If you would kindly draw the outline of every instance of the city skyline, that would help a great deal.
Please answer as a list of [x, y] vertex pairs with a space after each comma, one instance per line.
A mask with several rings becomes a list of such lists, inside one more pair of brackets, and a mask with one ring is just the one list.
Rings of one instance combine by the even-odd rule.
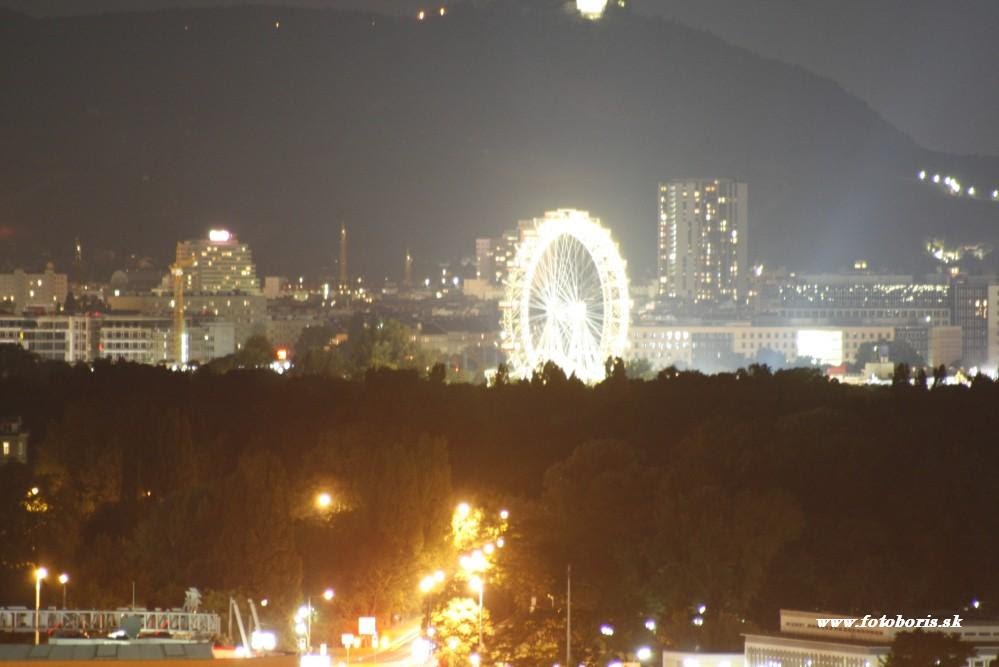
[[[602, 88], [632, 90], [617, 101], [644, 123], [632, 133], [615, 133], [608, 114], [575, 111], [587, 94], [583, 71], [577, 68], [567, 89], [576, 99], [565, 114], [549, 115], [557, 101], [530, 89], [512, 65], [497, 63], [510, 91], [499, 126], [488, 120], [492, 112], [469, 96], [465, 113], [441, 124], [447, 113], [429, 91], [448, 84], [437, 76], [458, 60], [417, 50], [424, 89], [365, 90], [338, 67], [322, 69], [321, 64], [346, 62], [334, 44], [355, 44], [358, 55], [368, 49], [361, 24], [350, 24], [338, 12], [283, 9], [284, 24], [269, 9], [234, 7], [219, 11], [199, 10], [62, 19], [95, 36], [120, 24], [130, 33], [151, 35], [182, 60], [192, 41], [222, 67], [226, 57], [212, 44], [211, 34], [245, 35], [234, 44], [244, 59], [275, 59], [263, 87], [287, 85], [290, 105], [260, 93], [262, 87], [230, 71], [232, 83], [221, 88], [207, 78], [184, 95], [163, 98], [123, 83], [120, 88], [87, 92], [89, 111], [66, 99], [70, 113], [60, 121], [98, 142], [133, 137], [114, 162], [102, 151], [79, 154], [72, 144], [49, 148], [44, 137], [24, 132], [10, 136], [15, 147], [53, 156], [53, 168], [34, 176], [12, 163], [5, 169], [17, 194], [4, 214], [3, 260], [18, 253], [41, 266], [49, 258], [62, 265], [71, 260], [75, 236], [94, 251], [145, 254], [166, 262], [167, 244], [211, 227], [229, 227], [255, 246], [266, 274], [317, 273], [335, 264], [338, 226], [349, 225], [358, 274], [400, 279], [405, 249], [417, 260], [452, 261], [468, 256], [466, 239], [490, 236], [535, 212], [567, 205], [595, 212], [615, 228], [636, 278], [654, 277], [656, 260], [647, 239], [656, 218], [656, 183], [711, 174], [747, 182], [754, 193], [751, 261], [798, 270], [829, 270], [850, 265], [859, 257], [895, 271], [924, 272], [923, 240], [941, 237], [952, 244], [994, 242], [994, 205], [942, 197], [910, 179], [921, 168], [954, 174], [965, 183], [997, 183], [992, 162], [924, 152], [836, 84], [743, 52], [714, 37], [637, 13], [613, 14], [592, 26], [578, 24], [563, 12], [543, 15], [547, 39], [570, 45], [578, 31], [590, 31], [596, 50], [588, 67]], [[531, 36], [511, 18], [461, 9], [420, 22], [412, 16], [385, 17], [393, 48], [418, 44], [429, 31], [458, 54], [470, 48], [458, 26], [493, 25], [513, 40]], [[709, 103], [695, 83], [735, 66], [794, 110], [796, 132], [784, 132], [769, 118], [769, 99], [749, 99], [755, 106], [745, 112]], [[647, 29], [684, 47], [672, 55], [650, 41], [635, 56], [622, 53], [617, 35]], [[498, 128], [516, 118], [547, 129], [534, 144], [524, 134], [517, 147], [497, 137]], [[316, 33], [295, 33], [306, 17], [343, 38], [319, 47], [319, 58], [308, 57]], [[383, 110], [377, 131], [361, 106], [327, 107], [341, 86], [348, 99], [363, 99]], [[110, 109], [159, 108], [178, 123], [166, 123], [158, 113], [136, 127], [129, 112], [112, 114], [96, 126], [86, 118], [103, 118]], [[45, 42], [49, 21], [7, 24], [14, 47], [20, 35]], [[661, 76], [670, 77], [673, 90], [688, 90], [682, 105], [648, 89]], [[680, 77], [665, 64], [699, 50], [712, 57], [703, 65], [680, 67]], [[95, 56], [88, 61], [116, 82], [125, 74], [116, 59]], [[250, 97], [256, 111], [234, 125], [224, 123], [240, 107], [229, 91]], [[15, 105], [13, 119], [46, 116], [28, 94]], [[808, 145], [832, 146], [822, 161], [796, 161]], [[78, 164], [95, 159], [107, 177], [91, 183]], [[365, 59], [372, 81], [391, 75], [373, 54]], [[631, 59], [646, 64], [627, 78], [616, 75]], [[824, 107], [838, 110], [822, 123], [808, 121]], [[419, 143], [420, 151], [393, 151], [397, 141]], [[199, 17], [200, 30], [184, 31], [184, 16]], [[473, 73], [461, 70], [467, 86], [482, 86]], [[672, 119], [667, 128], [648, 120], [660, 113]], [[886, 158], [868, 159], [874, 145], [883, 145]], [[298, 69], [302, 76], [279, 83], [287, 69]], [[398, 109], [422, 109], [419, 123]], [[317, 106], [307, 104], [312, 91], [324, 91]], [[193, 104], [201, 90], [212, 99], [207, 105]], [[530, 47], [543, 53], [544, 41], [534, 35]], [[761, 115], [763, 126], [750, 130], [749, 118]], [[724, 136], [709, 140], [714, 127], [724, 128]], [[469, 152], [459, 146], [468, 139], [477, 147]], [[316, 122], [322, 113], [333, 113], [327, 124]], [[214, 179], [210, 197], [200, 184]], [[728, 81], [723, 90], [737, 90], [738, 81]], [[572, 52], [564, 66], [585, 55]], [[205, 107], [228, 110], [209, 115]]]
[[295, 0], [0, 0], [0, 297], [0, 667], [86, 662], [94, 667], [148, 667], [193, 661], [285, 667], [999, 667], [999, 498], [987, 478], [999, 465], [999, 173], [999, 93], [990, 67], [999, 57], [999, 4], [932, 5], [926, 0], [508, 0]]

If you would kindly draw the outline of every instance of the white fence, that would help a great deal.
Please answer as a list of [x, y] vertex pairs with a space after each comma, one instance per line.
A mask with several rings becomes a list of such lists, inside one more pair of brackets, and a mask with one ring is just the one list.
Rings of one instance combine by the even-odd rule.
[[[115, 610], [59, 610], [51, 608], [39, 611], [39, 628], [43, 633], [57, 629], [71, 629], [94, 633], [108, 633], [120, 627], [124, 618], [134, 616], [141, 619], [143, 631], [167, 631], [173, 635], [197, 637], [209, 637], [220, 633], [221, 625], [220, 617], [213, 613], [193, 613], [180, 610], [154, 610], [122, 608]], [[34, 632], [36, 612], [32, 609], [16, 607], [0, 607], [0, 633]]]

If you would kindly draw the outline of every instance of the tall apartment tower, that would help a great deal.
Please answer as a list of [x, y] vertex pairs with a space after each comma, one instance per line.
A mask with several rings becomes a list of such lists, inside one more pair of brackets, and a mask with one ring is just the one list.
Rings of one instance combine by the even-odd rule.
[[176, 257], [177, 265], [184, 267], [184, 291], [196, 293], [233, 293], [258, 294], [260, 290], [255, 267], [249, 245], [239, 242], [235, 235], [224, 229], [214, 229], [209, 231], [208, 238], [182, 241], [177, 244]]
[[747, 184], [725, 179], [675, 181], [660, 183], [658, 200], [659, 220], [658, 268], [660, 295], [689, 305], [717, 305], [738, 304], [746, 301], [748, 284], [747, 221], [748, 188]]

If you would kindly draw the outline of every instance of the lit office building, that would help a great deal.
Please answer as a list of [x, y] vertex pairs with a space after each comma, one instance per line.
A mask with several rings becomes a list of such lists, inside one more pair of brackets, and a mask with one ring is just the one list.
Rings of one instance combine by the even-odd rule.
[[686, 304], [713, 306], [739, 304], [747, 299], [748, 258], [747, 243], [748, 209], [748, 189], [746, 184], [729, 180], [715, 179], [660, 183], [658, 203], [659, 219], [658, 266], [660, 294], [668, 299]]
[[823, 325], [858, 324], [881, 324], [904, 325], [927, 324], [940, 326], [952, 324], [950, 287], [944, 278], [917, 281], [912, 275], [804, 274], [790, 277], [771, 286], [769, 294], [762, 295], [761, 303], [765, 304], [765, 311], [789, 323]]
[[629, 358], [647, 360], [655, 371], [673, 365], [710, 371], [733, 364], [742, 365], [756, 361], [793, 363], [806, 358], [824, 365], [836, 366], [855, 362], [863, 345], [905, 339], [929, 365], [952, 365], [962, 358], [960, 327], [950, 326], [896, 327], [889, 325], [821, 326], [762, 326], [745, 323], [734, 323], [725, 325], [638, 325], [629, 329]]
[[[744, 663], [747, 667], [878, 667], [889, 655], [893, 641], [900, 631], [913, 631], [908, 628], [859, 627], [859, 622], [848, 628], [841, 624], [820, 626], [817, 612], [781, 610], [780, 632], [771, 634], [745, 634]], [[968, 667], [984, 667], [995, 662], [999, 649], [999, 625], [993, 622], [964, 619], [959, 628], [924, 628], [925, 633], [944, 632], [955, 635], [970, 645], [972, 655], [967, 662]], [[823, 619], [846, 619], [851, 618], [840, 614], [822, 613]], [[894, 622], [900, 617], [888, 617]]]
[[183, 268], [185, 276], [185, 291], [195, 293], [235, 293], [258, 294], [260, 290], [255, 267], [249, 247], [244, 243], [239, 243], [235, 235], [225, 230], [211, 230], [207, 239], [190, 240], [179, 242], [177, 246], [176, 263]]
[[975, 277], [963, 277], [953, 282], [951, 292], [954, 324], [960, 326], [963, 332], [964, 364], [966, 368], [983, 365], [992, 358], [990, 346], [990, 339], [993, 335], [990, 325], [990, 283], [995, 283], [997, 278]]
[[7, 274], [0, 274], [0, 307], [13, 314], [19, 314], [26, 311], [37, 311], [52, 313], [60, 311], [66, 300], [68, 289], [67, 274], [56, 273], [52, 264], [48, 264], [43, 273], [27, 273], [19, 269]]
[[[252, 335], [266, 335], [267, 311], [267, 298], [262, 294], [250, 294], [200, 293], [198, 294], [186, 294], [184, 298], [184, 313], [189, 320], [207, 321], [212, 319], [223, 322], [230, 322], [234, 327], [237, 349]], [[172, 294], [151, 294], [111, 296], [106, 300], [113, 311], [135, 312], [156, 317], [172, 317], [174, 306]]]
[[24, 428], [20, 418], [5, 418], [0, 421], [0, 466], [9, 462], [18, 462], [24, 464], [28, 462], [28, 442], [29, 434]]

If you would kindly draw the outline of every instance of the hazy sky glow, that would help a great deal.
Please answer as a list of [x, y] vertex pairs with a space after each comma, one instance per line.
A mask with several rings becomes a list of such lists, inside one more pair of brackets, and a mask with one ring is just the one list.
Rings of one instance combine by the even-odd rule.
[[[959, 153], [999, 155], [999, 86], [995, 85], [994, 63], [999, 62], [999, 1], [967, 0], [955, 3], [926, 0], [829, 1], [821, 0], [632, 0], [633, 7], [640, 12], [664, 16], [714, 33], [732, 43], [765, 56], [776, 58], [830, 77], [859, 96], [900, 129], [928, 148]], [[0, 6], [40, 16], [175, 7], [204, 7], [258, 4], [360, 9], [406, 14], [436, 3], [425, 0], [241, 0], [0, 0]]]

